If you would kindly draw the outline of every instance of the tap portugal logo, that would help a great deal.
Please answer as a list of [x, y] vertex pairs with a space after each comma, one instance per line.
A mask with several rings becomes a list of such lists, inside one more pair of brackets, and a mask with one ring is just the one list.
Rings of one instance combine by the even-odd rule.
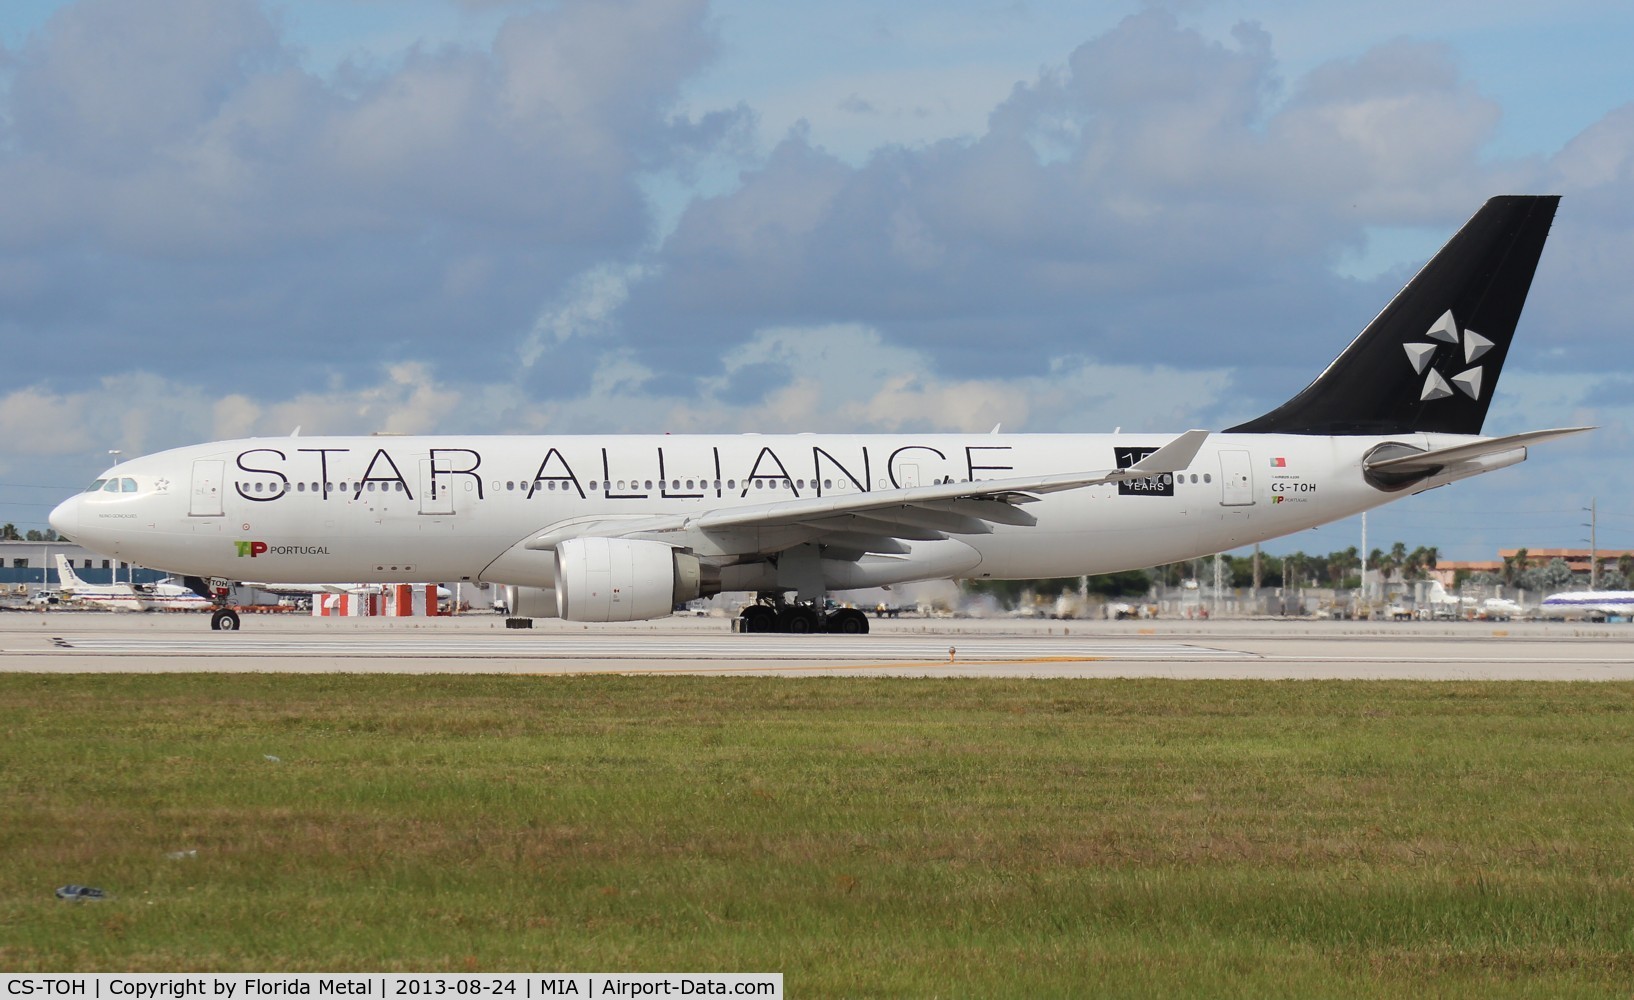
[[263, 555], [286, 556], [329, 555], [328, 546], [286, 545], [271, 545], [262, 541], [236, 541], [235, 544], [238, 557], [256, 558]]

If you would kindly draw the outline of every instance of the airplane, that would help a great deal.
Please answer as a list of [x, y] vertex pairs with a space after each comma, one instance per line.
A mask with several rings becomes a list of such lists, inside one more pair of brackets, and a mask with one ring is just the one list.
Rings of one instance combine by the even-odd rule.
[[[243, 581], [242, 586], [278, 596], [310, 599], [318, 596], [339, 595], [375, 595], [384, 593], [385, 585], [362, 583], [278, 583]], [[444, 587], [436, 586], [436, 595], [439, 607], [447, 607], [452, 603], [453, 593]]]
[[1485, 620], [1496, 620], [1507, 621], [1528, 616], [1528, 611], [1515, 600], [1499, 597], [1483, 599], [1480, 606], [1479, 617]]
[[199, 610], [214, 607], [214, 604], [188, 587], [166, 581], [139, 585], [115, 582], [105, 585], [89, 584], [75, 574], [67, 557], [59, 553], [55, 558], [61, 593], [75, 603], [92, 605], [126, 611], [179, 610]]
[[1439, 580], [1431, 580], [1428, 587], [1426, 602], [1434, 616], [1468, 617], [1486, 620], [1508, 620], [1523, 617], [1528, 613], [1517, 601], [1499, 596], [1484, 599], [1450, 594]]
[[1428, 607], [1432, 617], [1443, 618], [1459, 618], [1474, 614], [1479, 604], [1477, 598], [1453, 594], [1447, 591], [1439, 579], [1431, 579], [1426, 590], [1425, 599], [1422, 603]]
[[[856, 608], [825, 609], [827, 594], [923, 580], [1041, 578], [1098, 574], [1181, 561], [1300, 531], [1525, 460], [1529, 446], [1591, 429], [1576, 427], [1483, 438], [1481, 429], [1559, 200], [1557, 196], [1501, 196], [1488, 201], [1313, 382], [1274, 410], [1220, 432], [1076, 434], [889, 434], [287, 437], [232, 440], [182, 447], [123, 462], [49, 515], [59, 533], [110, 556], [202, 579], [253, 576], [272, 583], [459, 581], [503, 585], [510, 615], [598, 623], [660, 618], [699, 596], [742, 591], [757, 595], [740, 613], [740, 631], [865, 633], [869, 620]], [[223, 607], [211, 616], [216, 629], [237, 629], [237, 615]]]
[[318, 595], [339, 595], [346, 594], [357, 595], [378, 594], [383, 592], [385, 586], [380, 584], [348, 583], [344, 584], [330, 583], [279, 583], [248, 581], [243, 581], [242, 586], [278, 596], [293, 596], [308, 597]]
[[1634, 591], [1587, 590], [1552, 594], [1544, 598], [1539, 609], [1540, 613], [1547, 617], [1559, 616], [1566, 617], [1582, 616], [1596, 618], [1615, 616], [1634, 617]]

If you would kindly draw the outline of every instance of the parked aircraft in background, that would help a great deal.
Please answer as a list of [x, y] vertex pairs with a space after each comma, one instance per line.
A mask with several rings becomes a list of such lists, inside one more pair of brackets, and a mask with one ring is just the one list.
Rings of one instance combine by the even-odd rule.
[[1439, 580], [1432, 579], [1428, 585], [1425, 602], [1434, 618], [1461, 618], [1473, 615], [1479, 603], [1476, 598], [1453, 594], [1447, 591]]
[[310, 584], [243, 581], [242, 586], [279, 596], [291, 596], [338, 595], [347, 594], [356, 595], [381, 593], [385, 586], [381, 584], [347, 583], [343, 584], [329, 583]]
[[1484, 599], [1450, 594], [1438, 580], [1432, 580], [1428, 586], [1427, 600], [1433, 617], [1476, 618], [1492, 620], [1509, 620], [1525, 616], [1529, 612], [1517, 602], [1500, 596]]
[[89, 584], [75, 574], [67, 557], [60, 553], [55, 556], [61, 594], [76, 604], [91, 605], [128, 611], [177, 610], [201, 610], [213, 607], [213, 602], [188, 587], [166, 581], [140, 585], [127, 583]]
[[[866, 632], [868, 619], [857, 609], [826, 610], [827, 594], [934, 578], [1015, 579], [1097, 574], [1186, 560], [1314, 527], [1423, 491], [1522, 462], [1530, 445], [1587, 429], [1556, 429], [1491, 438], [1479, 434], [1557, 206], [1556, 196], [1492, 198], [1310, 386], [1273, 411], [1219, 433], [1012, 434], [293, 437], [226, 441], [181, 448], [127, 461], [51, 513], [57, 531], [110, 556], [203, 579], [255, 577], [272, 583], [462, 581], [504, 585], [511, 614], [605, 623], [661, 617], [687, 601], [724, 590], [760, 594], [741, 614], [744, 631]], [[214, 616], [216, 628], [237, 628], [237, 618], [224, 609]]]
[[[384, 584], [346, 583], [334, 583], [312, 584], [255, 582], [245, 581], [242, 586], [278, 596], [311, 599], [321, 595], [371, 595], [384, 593]], [[452, 603], [453, 593], [445, 587], [436, 586], [436, 594], [439, 608], [446, 608]]]
[[1634, 617], [1634, 591], [1585, 590], [1552, 594], [1544, 598], [1539, 610], [1541, 614], [1548, 616], [1605, 618], [1613, 616]]
[[1525, 617], [1529, 614], [1528, 610], [1514, 600], [1498, 597], [1485, 599], [1481, 602], [1479, 615], [1482, 619], [1507, 621]]

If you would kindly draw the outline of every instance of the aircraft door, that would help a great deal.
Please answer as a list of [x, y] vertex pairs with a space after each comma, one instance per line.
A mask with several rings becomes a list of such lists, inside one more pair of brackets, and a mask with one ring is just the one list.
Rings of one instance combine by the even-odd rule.
[[918, 464], [904, 463], [897, 466], [897, 483], [902, 488], [914, 488], [920, 485]]
[[454, 473], [448, 470], [436, 468], [432, 459], [424, 458], [419, 461], [420, 471], [420, 513], [432, 515], [451, 515], [455, 513], [453, 486]]
[[197, 517], [224, 517], [222, 489], [224, 477], [225, 464], [224, 460], [196, 460], [193, 464], [191, 485], [189, 515]]
[[1251, 469], [1250, 453], [1245, 450], [1223, 450], [1219, 453], [1221, 466], [1222, 497], [1221, 506], [1249, 506], [1255, 503], [1253, 492], [1253, 479]]

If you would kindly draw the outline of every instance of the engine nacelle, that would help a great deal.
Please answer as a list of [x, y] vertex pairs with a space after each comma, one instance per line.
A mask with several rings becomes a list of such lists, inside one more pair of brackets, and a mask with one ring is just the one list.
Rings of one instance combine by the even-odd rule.
[[534, 587], [518, 586], [506, 586], [504, 590], [508, 616], [522, 618], [553, 618], [558, 616], [558, 608], [555, 590]]
[[667, 617], [675, 605], [703, 595], [703, 570], [697, 557], [659, 542], [633, 539], [588, 537], [564, 540], [555, 549], [557, 611], [562, 619], [583, 622], [622, 622]]

